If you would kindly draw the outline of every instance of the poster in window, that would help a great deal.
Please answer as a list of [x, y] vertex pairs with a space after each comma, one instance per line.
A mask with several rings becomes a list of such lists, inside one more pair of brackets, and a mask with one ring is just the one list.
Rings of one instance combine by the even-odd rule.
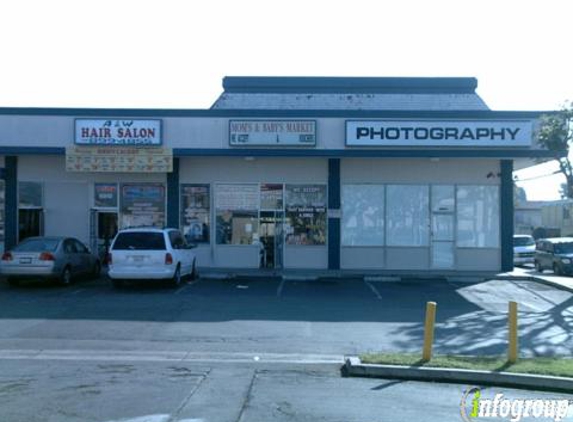
[[209, 234], [210, 228], [209, 220], [210, 210], [210, 188], [208, 184], [183, 184], [181, 187], [181, 226], [184, 234], [188, 242], [195, 243], [208, 243], [210, 238]]
[[122, 228], [135, 227], [154, 227], [163, 228], [165, 224], [165, 187], [161, 184], [123, 184], [121, 187], [121, 210]]
[[326, 245], [327, 226], [326, 222], [327, 218], [326, 205], [326, 185], [286, 185], [286, 243], [289, 245]]
[[216, 243], [221, 244], [244, 245], [251, 245], [258, 236], [259, 189], [259, 184], [217, 184], [215, 193], [216, 213]]
[[94, 192], [95, 196], [94, 201], [94, 206], [104, 208], [113, 208], [117, 207], [118, 195], [117, 184], [113, 183], [96, 183], [94, 186]]

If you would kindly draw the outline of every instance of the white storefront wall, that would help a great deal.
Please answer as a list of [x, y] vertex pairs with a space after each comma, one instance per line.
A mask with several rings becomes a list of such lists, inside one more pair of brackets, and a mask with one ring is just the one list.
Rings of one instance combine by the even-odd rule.
[[41, 183], [43, 191], [44, 235], [65, 235], [77, 237], [88, 245], [90, 241], [90, 210], [94, 208], [94, 183], [160, 183], [166, 186], [166, 174], [114, 173], [70, 173], [65, 170], [65, 156], [47, 156], [19, 156], [18, 161], [18, 176], [19, 182], [25, 181]]
[[[208, 184], [210, 188], [210, 243], [198, 245], [197, 252], [202, 267], [257, 268], [259, 264], [259, 248], [255, 245], [218, 245], [216, 241], [216, 206], [214, 198], [218, 184], [229, 183], [328, 185], [328, 157], [217, 157], [215, 151], [237, 150], [243, 148], [229, 146], [229, 118], [217, 117], [162, 117], [163, 146], [168, 148], [195, 149], [210, 149], [210, 156], [200, 157], [184, 156], [179, 159], [179, 184]], [[93, 207], [94, 183], [161, 183], [167, 185], [167, 174], [117, 173], [73, 173], [65, 171], [65, 157], [60, 155], [20, 155], [18, 159], [18, 180], [43, 183], [44, 234], [73, 235], [86, 242], [90, 240], [90, 211]], [[394, 158], [344, 158], [340, 160], [340, 182], [342, 192], [345, 185], [373, 184], [382, 186], [387, 199], [388, 187], [397, 185], [430, 187], [444, 185], [453, 186], [455, 193], [463, 186], [500, 186], [500, 161], [496, 159]], [[383, 245], [365, 246], [341, 245], [340, 256], [341, 269], [432, 270], [430, 241], [420, 246], [389, 246], [384, 238]], [[23, 116], [0, 116], [0, 125], [5, 136], [4, 146], [33, 147], [68, 147], [73, 145], [74, 116]], [[463, 247], [455, 243], [453, 270], [499, 270], [501, 263], [500, 242], [494, 247]], [[328, 234], [326, 244], [318, 246], [284, 245], [284, 268], [326, 269], [328, 265]], [[317, 131], [316, 146], [293, 147], [297, 150], [361, 150], [345, 146], [345, 119], [341, 118], [315, 118]], [[273, 147], [258, 147], [272, 155]]]

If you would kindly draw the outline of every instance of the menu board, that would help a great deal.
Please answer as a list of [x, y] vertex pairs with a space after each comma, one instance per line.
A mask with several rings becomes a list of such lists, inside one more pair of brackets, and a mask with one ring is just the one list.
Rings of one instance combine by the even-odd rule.
[[172, 149], [168, 148], [147, 148], [104, 146], [99, 147], [95, 146], [90, 147], [84, 146], [75, 146], [66, 148], [66, 171], [73, 172], [116, 172], [139, 173], [161, 173], [172, 172], [173, 168], [173, 158]]
[[165, 224], [165, 187], [161, 184], [123, 184], [121, 187], [121, 212], [122, 228], [135, 227], [156, 227], [163, 228]]

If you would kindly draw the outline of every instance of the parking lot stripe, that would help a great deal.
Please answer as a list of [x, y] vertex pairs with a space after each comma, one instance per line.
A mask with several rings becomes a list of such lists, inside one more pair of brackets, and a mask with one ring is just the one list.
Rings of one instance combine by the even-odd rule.
[[187, 285], [184, 285], [182, 286], [175, 291], [174, 292], [175, 295], [178, 295], [179, 294], [187, 288]]
[[285, 279], [283, 278], [280, 283], [278, 289], [277, 287], [277, 292], [276, 296], [279, 297], [281, 296], [285, 281]]
[[382, 297], [375, 287], [368, 281], [364, 280], [365, 284], [367, 285], [377, 298], [377, 299], [381, 300], [382, 298]]

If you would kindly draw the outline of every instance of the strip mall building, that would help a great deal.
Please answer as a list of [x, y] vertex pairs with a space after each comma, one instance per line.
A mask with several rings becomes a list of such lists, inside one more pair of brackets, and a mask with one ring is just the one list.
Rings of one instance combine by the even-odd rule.
[[153, 225], [181, 228], [196, 248], [201, 268], [222, 271], [255, 270], [266, 271], [315, 270], [336, 274], [364, 272], [385, 275], [435, 274], [452, 275], [499, 272], [512, 269], [513, 191], [512, 170], [534, 164], [535, 159], [550, 158], [550, 153], [536, 145], [534, 137], [540, 112], [491, 111], [476, 93], [477, 81], [472, 78], [292, 78], [225, 77], [224, 91], [209, 110], [91, 109], [48, 109], [0, 108], [0, 151], [3, 170], [2, 243], [6, 250], [28, 235], [71, 235], [98, 249], [121, 228]]

